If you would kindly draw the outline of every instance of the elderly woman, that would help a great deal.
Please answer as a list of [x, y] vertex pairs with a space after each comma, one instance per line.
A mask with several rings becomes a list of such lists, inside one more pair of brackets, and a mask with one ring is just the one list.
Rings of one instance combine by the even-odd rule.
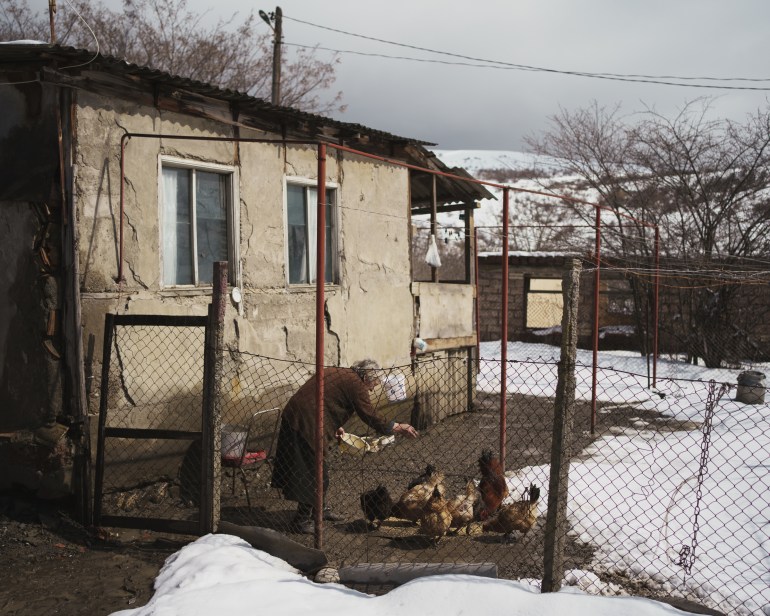
[[[281, 490], [285, 498], [298, 502], [297, 511], [292, 525], [295, 532], [310, 534], [314, 532], [313, 515], [313, 504], [315, 500], [315, 437], [316, 415], [316, 375], [312, 375], [291, 398], [283, 410], [272, 476], [272, 486]], [[364, 359], [353, 364], [351, 368], [333, 367], [324, 369], [324, 440], [327, 446], [344, 433], [342, 426], [355, 414], [366, 424], [382, 435], [400, 434], [415, 438], [419, 433], [410, 425], [386, 420], [376, 412], [371, 403], [369, 393], [379, 381], [378, 372], [381, 368], [374, 360]], [[342, 519], [326, 507], [323, 513], [324, 520], [336, 521]], [[324, 463], [323, 473], [324, 495], [328, 488], [328, 471]]]

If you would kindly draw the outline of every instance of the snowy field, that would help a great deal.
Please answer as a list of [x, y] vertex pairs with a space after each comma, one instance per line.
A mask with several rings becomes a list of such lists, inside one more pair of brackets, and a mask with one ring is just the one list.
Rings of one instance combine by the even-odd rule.
[[[696, 555], [689, 576], [677, 563], [681, 546], [691, 545], [703, 436], [701, 429], [669, 431], [654, 430], [640, 418], [635, 429], [599, 437], [570, 467], [569, 520], [582, 541], [595, 545], [598, 568], [621, 573], [667, 592], [679, 591], [723, 612], [735, 614], [770, 614], [770, 404], [746, 405], [735, 400], [736, 387], [732, 387], [714, 404], [707, 470], [702, 482]], [[648, 367], [644, 359], [631, 352], [603, 352], [599, 354], [597, 399], [633, 409], [659, 411], [666, 417], [699, 425], [705, 420], [709, 391], [707, 380], [736, 384], [738, 371], [709, 369], [672, 361], [658, 361], [658, 394], [646, 388]], [[554, 395], [559, 348], [546, 345], [508, 343], [507, 391], [546, 396]], [[481, 389], [500, 391], [500, 343], [481, 343]], [[530, 467], [509, 478], [512, 494], [519, 494], [530, 481], [548, 486], [549, 467]], [[577, 398], [591, 400], [591, 351], [580, 351], [577, 358]], [[770, 375], [767, 365], [753, 367]], [[540, 503], [548, 502], [544, 493]]]

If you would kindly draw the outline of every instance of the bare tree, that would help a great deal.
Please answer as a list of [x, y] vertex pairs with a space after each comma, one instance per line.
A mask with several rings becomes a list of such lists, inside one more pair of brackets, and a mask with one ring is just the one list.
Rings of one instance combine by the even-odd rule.
[[665, 308], [661, 329], [693, 358], [701, 357], [711, 368], [739, 361], [752, 345], [751, 332], [759, 319], [766, 320], [767, 310], [758, 306], [750, 311], [746, 285], [736, 284], [750, 276], [746, 264], [754, 259], [767, 260], [770, 249], [770, 147], [770, 108], [756, 112], [743, 123], [709, 119], [709, 100], [701, 99], [687, 103], [672, 120], [650, 109], [633, 116], [622, 117], [618, 108], [607, 109], [596, 105], [574, 112], [561, 111], [552, 121], [552, 128], [541, 138], [528, 141], [538, 153], [565, 159], [570, 172], [578, 174], [598, 196], [598, 202], [614, 215], [602, 237], [604, 247], [622, 266], [638, 272], [632, 279], [638, 308], [650, 300], [651, 231], [644, 223], [659, 225], [661, 253], [670, 269], [664, 283]]
[[[59, 1], [56, 17], [57, 43], [64, 45], [100, 51], [142, 66], [147, 66], [173, 74], [270, 99], [272, 67], [272, 31], [260, 29], [261, 21], [252, 12], [241, 18], [236, 12], [227, 19], [207, 20], [207, 13], [196, 13], [188, 9], [186, 0], [123, 0], [122, 10], [112, 11], [98, 1], [80, 0]], [[333, 85], [339, 58], [336, 54], [327, 61], [317, 58], [317, 48], [298, 49], [291, 60], [283, 60], [280, 104], [318, 113], [344, 111], [341, 92], [325, 94]], [[25, 0], [0, 0], [0, 40], [32, 39], [45, 41], [50, 38], [47, 3], [39, 2], [46, 9], [34, 12]]]

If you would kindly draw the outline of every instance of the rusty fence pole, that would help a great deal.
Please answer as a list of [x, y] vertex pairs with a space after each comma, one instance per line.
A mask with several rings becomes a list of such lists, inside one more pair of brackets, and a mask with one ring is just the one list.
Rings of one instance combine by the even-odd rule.
[[551, 454], [551, 462], [544, 544], [544, 574], [541, 587], [543, 592], [554, 592], [559, 590], [564, 573], [564, 551], [568, 527], [566, 516], [567, 512], [568, 478], [571, 453], [570, 446], [573, 431], [575, 390], [576, 386], [575, 369], [577, 345], [580, 277], [582, 269], [580, 260], [572, 260], [571, 268], [564, 274], [564, 303], [562, 321], [562, 341], [554, 408], [554, 417]]
[[223, 373], [224, 322], [226, 307], [228, 280], [228, 262], [215, 262], [213, 270], [213, 288], [212, 301], [209, 307], [209, 323], [206, 329], [204, 360], [204, 380], [202, 426], [202, 476], [201, 513], [200, 511], [201, 532], [206, 533], [216, 532], [220, 519], [221, 435], [221, 385]]
[[507, 363], [508, 359], [507, 350], [508, 335], [509, 285], [509, 199], [510, 191], [506, 187], [503, 191], [503, 221], [502, 244], [502, 274], [501, 311], [500, 388], [499, 435], [499, 460], [504, 470], [506, 466], [507, 413]]

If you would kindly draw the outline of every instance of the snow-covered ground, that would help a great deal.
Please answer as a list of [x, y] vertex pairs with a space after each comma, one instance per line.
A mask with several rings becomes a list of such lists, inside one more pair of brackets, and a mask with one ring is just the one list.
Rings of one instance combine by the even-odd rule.
[[513, 614], [525, 616], [677, 616], [685, 613], [662, 603], [640, 598], [591, 596], [572, 586], [558, 593], [542, 594], [530, 585], [510, 581], [462, 575], [431, 576], [412, 581], [381, 596], [370, 596], [334, 583], [318, 584], [307, 579], [283, 561], [253, 548], [241, 539], [228, 535], [207, 535], [186, 546], [167, 560], [155, 583], [155, 594], [145, 607], [117, 612], [112, 616], [249, 616], [253, 614], [335, 616], [354, 614], [358, 616], [441, 616]]
[[[659, 361], [657, 389], [647, 389], [648, 365], [644, 359], [630, 352], [600, 352], [597, 395], [598, 400], [637, 410], [655, 410], [672, 419], [689, 423], [692, 429], [658, 430], [639, 417], [632, 428], [600, 437], [571, 464], [568, 513], [571, 525], [581, 540], [596, 547], [596, 568], [619, 572], [667, 592], [683, 592], [725, 613], [770, 615], [770, 404], [746, 405], [735, 400], [735, 386], [716, 401], [720, 383], [736, 384], [738, 371], [709, 369], [673, 361]], [[559, 348], [546, 345], [508, 343], [507, 391], [546, 396], [554, 395]], [[677, 564], [682, 546], [691, 546], [700, 466], [705, 435], [699, 427], [706, 418], [710, 392], [714, 399], [712, 425], [705, 476], [701, 480], [696, 555], [689, 575]], [[482, 343], [479, 388], [499, 392], [501, 379], [499, 343]], [[549, 467], [529, 467], [519, 471], [509, 479], [512, 494], [519, 495], [530, 481], [548, 486]], [[577, 358], [577, 398], [591, 400], [591, 351], [580, 351]], [[767, 365], [753, 367], [770, 375]], [[545, 489], [540, 503], [548, 502]], [[717, 383], [710, 391], [710, 379]]]

